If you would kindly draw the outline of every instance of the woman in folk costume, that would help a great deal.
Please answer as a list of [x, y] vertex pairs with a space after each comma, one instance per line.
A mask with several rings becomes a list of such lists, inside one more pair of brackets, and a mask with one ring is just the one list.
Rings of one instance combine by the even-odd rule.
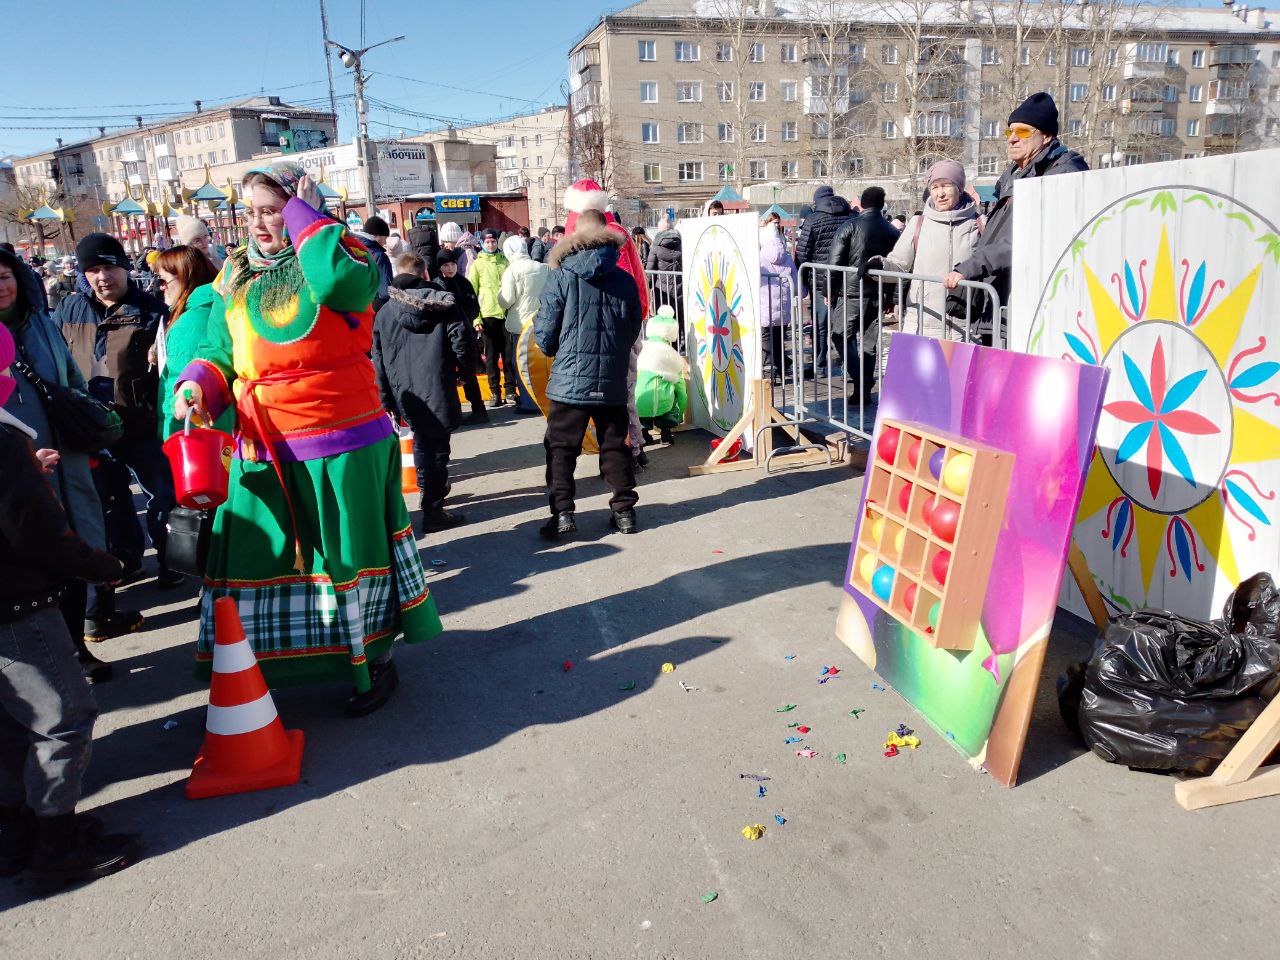
[[442, 626], [427, 587], [400, 487], [400, 453], [393, 427], [380, 399], [369, 355], [378, 270], [344, 225], [324, 214], [318, 189], [297, 163], [284, 162], [249, 172], [243, 186], [251, 231], [248, 243], [235, 250], [213, 284], [220, 296], [210, 317], [205, 342], [179, 377], [173, 412], [216, 418], [229, 404], [236, 407], [237, 434], [227, 502], [217, 511], [207, 567], [197, 654], [197, 674], [209, 675], [214, 639], [213, 601], [224, 595], [236, 598], [244, 628], [269, 685], [353, 678], [356, 691], [347, 704], [348, 715], [361, 716], [385, 704], [398, 682], [390, 648], [398, 633], [412, 644], [438, 635]]
[[[564, 203], [567, 211], [565, 228], [567, 237], [574, 232], [579, 214], [588, 209], [598, 210], [604, 217], [607, 227], [625, 238], [619, 249], [618, 265], [634, 279], [639, 290], [642, 316], [648, 317], [649, 301], [644, 265], [632, 237], [612, 212], [607, 210], [608, 195], [595, 180], [581, 178], [566, 189]], [[629, 438], [633, 458], [640, 467], [647, 466], [647, 456], [643, 453], [644, 431], [635, 407], [635, 390], [637, 374], [637, 360], [642, 345], [639, 337], [633, 347], [628, 376]]]

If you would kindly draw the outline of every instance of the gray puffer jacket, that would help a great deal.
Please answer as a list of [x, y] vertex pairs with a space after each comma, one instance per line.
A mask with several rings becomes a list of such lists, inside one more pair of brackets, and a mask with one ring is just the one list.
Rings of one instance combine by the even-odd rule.
[[554, 246], [549, 262], [553, 271], [541, 295], [539, 312], [534, 327], [536, 341], [545, 354], [554, 359], [547, 390], [547, 398], [562, 403], [587, 406], [627, 404], [629, 393], [627, 379], [632, 350], [641, 332], [643, 318], [638, 287], [630, 275], [617, 265], [624, 236], [607, 228], [584, 228], [576, 231]]

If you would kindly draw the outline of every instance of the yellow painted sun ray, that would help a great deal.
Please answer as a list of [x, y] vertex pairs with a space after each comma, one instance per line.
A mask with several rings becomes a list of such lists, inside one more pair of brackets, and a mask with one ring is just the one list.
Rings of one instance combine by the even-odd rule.
[[1096, 327], [1099, 339], [1099, 349], [1104, 356], [1115, 341], [1127, 329], [1127, 322], [1113, 298], [1086, 263], [1084, 269]]
[[1232, 536], [1226, 525], [1226, 512], [1221, 496], [1216, 494], [1182, 515], [1198, 535], [1205, 549], [1201, 556], [1201, 563], [1207, 558], [1212, 558], [1225, 580], [1234, 587], [1239, 584], [1240, 578], [1234, 553]]
[[1099, 452], [1095, 449], [1083, 492], [1076, 522], [1084, 521], [1103, 509], [1117, 497], [1121, 495], [1121, 491], [1106, 467]]
[[1213, 354], [1224, 369], [1228, 367], [1242, 324], [1251, 302], [1259, 277], [1262, 265], [1258, 265], [1241, 282], [1210, 314], [1195, 327], [1195, 332]]
[[1233, 409], [1234, 428], [1233, 433], [1233, 442], [1230, 461], [1231, 465], [1275, 460], [1280, 449], [1280, 429], [1237, 405]]
[[1143, 595], [1142, 599], [1130, 598], [1139, 603], [1144, 602], [1151, 592], [1153, 575], [1163, 542], [1165, 531], [1170, 518], [1163, 514], [1159, 514], [1145, 509], [1135, 503], [1133, 510], [1137, 545], [1141, 570]]
[[1162, 226], [1160, 240], [1153, 277], [1149, 303], [1145, 316], [1146, 320], [1159, 320], [1178, 321], [1178, 308], [1173, 266], [1168, 239], [1167, 228]]

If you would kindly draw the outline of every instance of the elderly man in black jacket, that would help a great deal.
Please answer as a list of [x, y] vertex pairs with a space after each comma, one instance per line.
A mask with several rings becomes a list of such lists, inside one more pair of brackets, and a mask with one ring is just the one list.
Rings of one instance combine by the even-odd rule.
[[[866, 276], [870, 259], [890, 254], [898, 240], [899, 232], [884, 216], [885, 190], [875, 186], [865, 189], [861, 196], [862, 212], [843, 226], [833, 242], [827, 262], [831, 265], [852, 268], [852, 272], [832, 277], [831, 309], [833, 337], [843, 334], [844, 344], [852, 343], [861, 350], [860, 395], [864, 399], [872, 391], [876, 373], [877, 325], [882, 305], [879, 299], [877, 285]], [[846, 357], [846, 374], [850, 380], [853, 376]]]
[[[797, 242], [795, 259], [798, 270], [806, 263], [827, 264], [832, 242], [840, 230], [855, 214], [846, 200], [835, 194], [831, 186], [821, 186], [814, 192], [813, 211], [803, 222]], [[829, 344], [829, 295], [826, 272], [818, 269], [814, 274], [811, 294], [815, 325], [814, 335], [815, 371], [820, 376], [827, 368]], [[801, 278], [808, 285], [809, 273], [801, 271]]]
[[[1024, 179], [1084, 171], [1090, 168], [1081, 155], [1065, 147], [1057, 138], [1059, 130], [1059, 114], [1053, 98], [1047, 93], [1039, 92], [1030, 96], [1010, 114], [1006, 131], [1006, 147], [1010, 165], [998, 180], [994, 190], [996, 201], [987, 218], [986, 225], [970, 257], [947, 275], [944, 282], [949, 289], [954, 289], [961, 280], [983, 281], [992, 284], [1004, 305], [1008, 304], [1011, 271], [1013, 258], [1013, 194], [1016, 183]], [[994, 318], [987, 316], [984, 325], [988, 339]]]
[[444, 511], [450, 453], [450, 435], [458, 426], [462, 415], [456, 387], [456, 365], [466, 358], [466, 323], [451, 322], [458, 302], [452, 293], [438, 289], [425, 279], [426, 265], [418, 253], [404, 253], [395, 258], [395, 273], [386, 301], [374, 319], [372, 357], [383, 403], [397, 420], [407, 423], [413, 432], [413, 455], [421, 497], [423, 534], [445, 531], [466, 522], [464, 516]]
[[588, 209], [578, 215], [575, 231], [555, 246], [549, 262], [553, 272], [542, 294], [534, 331], [537, 343], [547, 356], [554, 359], [546, 394], [550, 402], [546, 435], [547, 477], [551, 517], [539, 532], [552, 539], [576, 531], [574, 471], [589, 421], [595, 424], [601, 472], [613, 491], [611, 524], [623, 535], [637, 532], [634, 464], [628, 446], [628, 374], [631, 352], [643, 325], [639, 290], [633, 278], [617, 264], [625, 235], [607, 228], [600, 212]]

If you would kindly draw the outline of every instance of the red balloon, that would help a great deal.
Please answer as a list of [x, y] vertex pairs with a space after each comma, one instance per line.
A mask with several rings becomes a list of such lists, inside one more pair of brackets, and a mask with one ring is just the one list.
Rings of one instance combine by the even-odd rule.
[[942, 549], [933, 559], [931, 566], [931, 570], [934, 578], [941, 586], [945, 584], [949, 571], [949, 565], [951, 558], [951, 552]]
[[898, 502], [901, 510], [904, 515], [908, 513], [913, 484], [907, 483], [901, 489], [899, 495]]
[[895, 460], [900, 438], [900, 429], [889, 427], [882, 431], [877, 441], [877, 451], [879, 456], [883, 461], [892, 464]]
[[935, 499], [931, 497], [923, 502], [922, 507], [922, 515], [926, 525], [932, 525], [932, 518], [936, 503]]
[[907, 453], [909, 464], [913, 469], [917, 468], [922, 447], [922, 438], [916, 438], [909, 447]]
[[928, 522], [937, 537], [946, 542], [953, 542], [956, 534], [960, 512], [959, 505], [950, 500], [942, 499], [932, 511]]
[[918, 586], [912, 581], [905, 589], [903, 595], [904, 604], [908, 612], [912, 612], [916, 602]]

